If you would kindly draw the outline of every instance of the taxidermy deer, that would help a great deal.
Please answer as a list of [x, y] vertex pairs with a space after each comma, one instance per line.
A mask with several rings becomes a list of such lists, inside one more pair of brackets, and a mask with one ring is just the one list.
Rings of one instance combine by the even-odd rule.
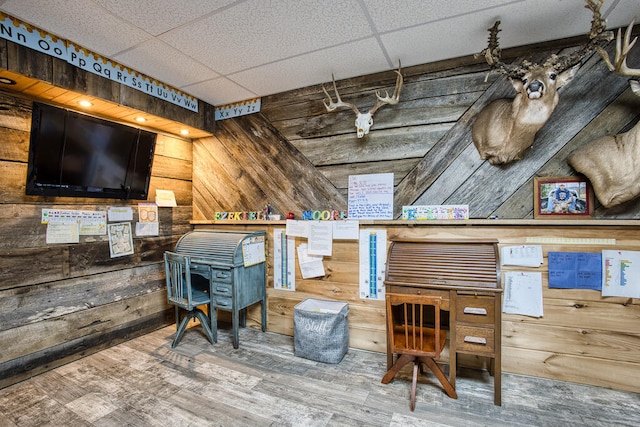
[[[568, 158], [568, 163], [577, 171], [588, 177], [591, 182], [596, 196], [602, 205], [609, 208], [633, 199], [640, 195], [640, 121], [632, 129], [625, 133], [606, 136], [591, 142], [573, 152]], [[620, 29], [617, 35], [615, 64], [611, 63], [607, 53], [602, 49], [598, 49], [609, 69], [623, 76], [640, 77], [640, 69], [629, 68], [626, 63], [627, 56], [637, 40], [630, 41], [632, 29], [635, 21], [634, 19], [627, 29], [622, 43]], [[640, 82], [636, 80], [629, 80], [631, 88], [635, 95], [640, 96]]]
[[328, 99], [328, 105], [326, 101], [323, 102], [328, 112], [334, 111], [340, 107], [344, 107], [351, 108], [356, 114], [355, 124], [357, 131], [357, 137], [360, 138], [368, 134], [370, 129], [373, 125], [373, 114], [380, 108], [385, 105], [396, 105], [399, 101], [399, 97], [403, 82], [403, 77], [401, 73], [401, 65], [399, 61], [399, 68], [395, 71], [398, 75], [393, 95], [390, 97], [387, 91], [385, 97], [381, 96], [379, 91], [376, 91], [376, 104], [366, 113], [361, 113], [354, 104], [342, 101], [338, 92], [333, 74], [332, 75], [333, 85], [337, 100], [335, 103], [323, 85], [322, 88]]
[[486, 159], [493, 165], [504, 164], [521, 159], [524, 151], [532, 145], [537, 131], [547, 122], [559, 101], [558, 89], [569, 82], [575, 75], [581, 65], [580, 61], [594, 50], [601, 40], [609, 40], [613, 37], [609, 32], [605, 32], [606, 24], [599, 11], [603, 1], [587, 0], [586, 8], [591, 9], [593, 16], [588, 42], [578, 50], [568, 55], [563, 56], [551, 55], [542, 65], [534, 64], [526, 60], [516, 66], [503, 63], [500, 58], [501, 52], [498, 40], [499, 20], [490, 28], [488, 47], [481, 52], [493, 70], [508, 76], [516, 92], [515, 99], [496, 99], [478, 113], [472, 128], [472, 140], [482, 159]]

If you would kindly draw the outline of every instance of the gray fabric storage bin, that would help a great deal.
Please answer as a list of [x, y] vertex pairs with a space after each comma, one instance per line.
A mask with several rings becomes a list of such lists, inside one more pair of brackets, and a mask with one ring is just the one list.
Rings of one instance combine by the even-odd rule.
[[326, 363], [339, 363], [347, 352], [349, 343], [349, 332], [347, 319], [348, 313], [348, 302], [320, 300], [310, 298], [301, 302], [294, 307], [294, 355], [300, 357]]

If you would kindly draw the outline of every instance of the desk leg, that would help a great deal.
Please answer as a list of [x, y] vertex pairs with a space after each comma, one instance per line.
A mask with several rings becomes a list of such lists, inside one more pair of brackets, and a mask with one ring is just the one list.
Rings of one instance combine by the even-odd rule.
[[494, 300], [494, 310], [496, 314], [494, 323], [495, 325], [495, 349], [493, 361], [494, 389], [494, 405], [501, 406], [501, 349], [502, 327], [501, 315], [502, 307], [502, 293], [495, 295]]
[[387, 363], [387, 372], [390, 370], [393, 364], [393, 354], [391, 353], [391, 349], [389, 331], [389, 323], [387, 318], [385, 317], [386, 337], [386, 341]]
[[262, 332], [266, 332], [267, 326], [267, 312], [266, 295], [266, 291], [262, 301], [261, 308], [262, 320], [261, 318], [262, 324]]
[[449, 382], [455, 391], [457, 363], [456, 342], [456, 323], [455, 319], [456, 313], [456, 302], [457, 292], [453, 290], [450, 290], [449, 315], [450, 320], [449, 323]]
[[[209, 294], [211, 298], [211, 302], [208, 306], [208, 314], [210, 321], [210, 327], [212, 332], [213, 338], [215, 343], [217, 343], [217, 310], [214, 303], [213, 283], [210, 278], [209, 289]], [[210, 272], [210, 277], [212, 277], [211, 270]]]
[[217, 310], [213, 305], [209, 305], [209, 312], [210, 324], [213, 337], [215, 343], [217, 343]]
[[239, 322], [240, 310], [233, 309], [232, 312], [232, 321], [233, 343], [233, 348], [236, 349], [239, 347]]

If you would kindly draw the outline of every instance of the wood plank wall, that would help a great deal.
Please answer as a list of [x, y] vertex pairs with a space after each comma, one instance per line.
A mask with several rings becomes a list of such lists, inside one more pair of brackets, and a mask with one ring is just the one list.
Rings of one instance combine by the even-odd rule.
[[[396, 184], [394, 202], [396, 216], [404, 204], [469, 204], [472, 218], [500, 217], [493, 226], [408, 226], [402, 222], [371, 225], [387, 229], [389, 237], [498, 238], [501, 245], [526, 243], [526, 237], [615, 238], [619, 249], [640, 250], [639, 231], [640, 199], [606, 211], [596, 203], [595, 217], [602, 220], [624, 219], [622, 226], [558, 222], [558, 226], [533, 226], [533, 177], [576, 175], [565, 161], [570, 151], [601, 135], [622, 132], [637, 123], [640, 113], [640, 99], [631, 95], [626, 79], [609, 72], [597, 54], [588, 58], [574, 80], [560, 91], [560, 104], [522, 160], [499, 168], [480, 160], [470, 138], [472, 120], [481, 108], [496, 97], [513, 97], [511, 85], [501, 76], [491, 74], [486, 82], [487, 65], [471, 57], [403, 69], [405, 81], [399, 105], [385, 107], [376, 112], [374, 128], [365, 140], [356, 139], [351, 110], [327, 113], [322, 103], [324, 94], [318, 85], [262, 98], [262, 113], [218, 122], [215, 137], [194, 141], [194, 215], [198, 227], [254, 229], [272, 229], [285, 224], [265, 223], [236, 223], [213, 221], [216, 211], [259, 210], [268, 202], [280, 213], [293, 212], [299, 217], [303, 209], [346, 209], [348, 175], [393, 172]], [[638, 299], [602, 298], [598, 291], [549, 289], [546, 282], [546, 263], [539, 270], [543, 276], [545, 316], [539, 319], [512, 315], [503, 317], [503, 370], [509, 372], [560, 379], [640, 392], [636, 379], [640, 363], [640, 335], [636, 329], [640, 308]], [[333, 257], [325, 257], [326, 277], [304, 281], [297, 272], [296, 292], [273, 290], [272, 252], [269, 256], [268, 307], [268, 330], [291, 335], [293, 331], [293, 307], [307, 297], [349, 301], [351, 309], [349, 318], [352, 347], [384, 352], [384, 310], [381, 302], [358, 299], [358, 246], [353, 242], [335, 242]], [[395, 74], [391, 71], [336, 82], [342, 98], [365, 110], [375, 102], [374, 90], [394, 88]], [[567, 40], [503, 51], [503, 58], [540, 60], [554, 53], [575, 48], [577, 40]], [[544, 244], [544, 255], [551, 251], [598, 252], [611, 246], [595, 245]], [[639, 64], [640, 50], [635, 49], [629, 64]], [[259, 309], [249, 312], [254, 324], [259, 321]], [[513, 220], [520, 220], [523, 225], [513, 225]], [[480, 361], [466, 360], [470, 365]]]
[[160, 231], [157, 237], [134, 238], [134, 255], [110, 259], [107, 236], [82, 236], [79, 244], [46, 245], [45, 240], [46, 226], [41, 224], [41, 213], [43, 208], [105, 210], [110, 206], [130, 206], [134, 208], [134, 221], [137, 221], [137, 201], [106, 200], [25, 196], [25, 188], [31, 119], [32, 102], [11, 93], [0, 91], [0, 250], [0, 381], [1, 388], [82, 356], [168, 324], [173, 320], [167, 307], [162, 256], [164, 251], [173, 247], [180, 236], [191, 229], [189, 223], [192, 217], [192, 141], [159, 134], [156, 146], [149, 192], [151, 202], [157, 189], [171, 189], [176, 193], [178, 208], [159, 208]]

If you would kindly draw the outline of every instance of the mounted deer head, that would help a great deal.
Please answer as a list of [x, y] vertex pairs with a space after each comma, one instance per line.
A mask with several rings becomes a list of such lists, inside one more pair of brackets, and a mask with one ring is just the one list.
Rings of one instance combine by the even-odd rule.
[[351, 108], [356, 114], [355, 124], [357, 131], [357, 137], [360, 138], [369, 133], [370, 128], [373, 126], [373, 114], [380, 108], [385, 105], [396, 105], [399, 101], [399, 97], [403, 82], [403, 77], [401, 73], [401, 65], [399, 61], [399, 68], [395, 71], [398, 75], [395, 88], [391, 98], [386, 90], [386, 97], [381, 97], [379, 91], [375, 91], [377, 99], [375, 105], [366, 113], [361, 113], [354, 104], [342, 101], [338, 92], [333, 74], [332, 75], [334, 90], [336, 95], [337, 101], [333, 102], [332, 98], [323, 85], [322, 88], [328, 99], [328, 105], [326, 101], [323, 102], [328, 112], [334, 111], [340, 107], [344, 107]]
[[517, 65], [504, 64], [500, 59], [501, 53], [498, 42], [499, 20], [489, 29], [490, 33], [488, 47], [481, 52], [492, 69], [508, 76], [516, 92], [515, 99], [496, 99], [478, 113], [472, 128], [472, 139], [482, 159], [486, 159], [493, 165], [509, 163], [521, 159], [524, 151], [532, 145], [537, 131], [546, 123], [559, 101], [557, 90], [572, 79], [580, 66], [580, 61], [594, 50], [600, 41], [612, 39], [610, 33], [605, 31], [606, 25], [599, 10], [603, 0], [596, 1], [588, 0], [586, 7], [594, 13], [588, 42], [574, 53], [564, 56], [551, 55], [541, 66], [527, 61]]
[[[573, 152], [568, 158], [568, 163], [577, 171], [588, 177], [591, 182], [596, 196], [602, 205], [609, 208], [633, 199], [640, 195], [640, 121], [632, 129], [625, 133], [606, 136], [591, 142]], [[627, 56], [638, 39], [631, 40], [631, 33], [635, 20], [633, 20], [626, 30], [623, 44], [620, 29], [617, 34], [615, 63], [611, 62], [608, 55], [604, 49], [598, 49], [609, 69], [623, 76], [640, 77], [640, 69], [629, 68], [626, 63]], [[631, 88], [635, 95], [640, 96], [640, 82], [636, 80], [629, 80]]]

